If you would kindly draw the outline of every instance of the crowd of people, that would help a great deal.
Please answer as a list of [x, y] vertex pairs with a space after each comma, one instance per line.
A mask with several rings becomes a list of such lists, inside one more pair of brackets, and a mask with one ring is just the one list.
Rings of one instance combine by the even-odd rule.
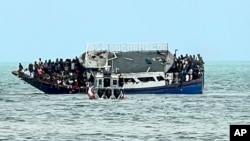
[[[173, 73], [173, 83], [181, 83], [185, 81], [193, 80], [201, 77], [204, 70], [204, 62], [200, 54], [197, 54], [197, 56], [193, 55], [190, 55], [186, 54], [186, 56], [181, 55], [178, 57], [177, 58], [175, 53], [174, 55], [174, 62], [172, 67], [171, 68], [168, 72]], [[166, 77], [168, 77], [167, 75]]]
[[19, 63], [19, 72], [21, 72], [27, 76], [33, 78], [34, 78], [39, 81], [49, 84], [57, 86], [61, 86], [73, 89], [82, 87], [86, 87], [87, 84], [88, 86], [88, 82], [93, 82], [93, 76], [84, 69], [81, 65], [78, 58], [76, 57], [77, 58], [64, 60], [62, 59], [57, 59], [54, 61], [48, 60], [42, 61], [41, 57], [39, 60], [34, 62], [33, 65], [31, 62], [28, 66], [28, 68], [24, 69], [21, 63]]

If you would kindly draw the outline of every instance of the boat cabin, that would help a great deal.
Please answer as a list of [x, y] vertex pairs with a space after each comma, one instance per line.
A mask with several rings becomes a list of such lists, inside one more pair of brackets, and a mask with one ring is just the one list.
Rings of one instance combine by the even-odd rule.
[[99, 73], [99, 71], [95, 76], [94, 86], [97, 88], [113, 87], [114, 88], [119, 87], [119, 78], [118, 74], [106, 75], [102, 74], [104, 73]]

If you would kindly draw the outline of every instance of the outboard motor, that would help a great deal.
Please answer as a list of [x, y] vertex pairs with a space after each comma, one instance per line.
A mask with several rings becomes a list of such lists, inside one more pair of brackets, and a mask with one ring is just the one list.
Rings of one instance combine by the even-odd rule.
[[114, 89], [114, 95], [117, 99], [119, 97], [121, 93], [120, 89]]
[[107, 89], [106, 91], [106, 95], [108, 99], [110, 98], [112, 94], [112, 90], [111, 89]]
[[102, 96], [102, 92], [103, 94], [102, 90], [103, 91], [102, 89], [98, 89], [97, 94], [99, 97], [100, 99]]

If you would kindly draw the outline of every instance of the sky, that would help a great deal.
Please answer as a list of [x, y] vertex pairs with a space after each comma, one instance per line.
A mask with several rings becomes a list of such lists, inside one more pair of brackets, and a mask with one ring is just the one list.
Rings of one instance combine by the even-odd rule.
[[241, 60], [246, 61], [250, 60], [250, 0], [1, 0], [0, 5], [0, 62], [30, 62], [37, 61], [38, 58], [55, 60], [57, 58], [73, 58], [83, 53], [87, 43], [98, 43], [102, 42], [109, 43], [138, 43], [161, 42], [167, 42], [171, 52], [178, 48], [177, 54], [201, 54], [205, 61], [222, 61]]

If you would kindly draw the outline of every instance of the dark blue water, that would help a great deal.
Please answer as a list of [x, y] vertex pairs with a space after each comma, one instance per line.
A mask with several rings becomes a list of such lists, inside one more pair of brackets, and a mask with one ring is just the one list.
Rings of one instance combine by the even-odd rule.
[[131, 140], [135, 141], [140, 140], [181, 141], [198, 141], [229, 140], [229, 124], [250, 124], [250, 62], [207, 62], [205, 66], [206, 68], [205, 93], [201, 95], [128, 95], [126, 100], [88, 100], [87, 95], [46, 95], [35, 89], [14, 76], [11, 75], [11, 71], [18, 69], [18, 63], [0, 63], [0, 140], [40, 140], [71, 141], [94, 140], [98, 141], [103, 140]]

